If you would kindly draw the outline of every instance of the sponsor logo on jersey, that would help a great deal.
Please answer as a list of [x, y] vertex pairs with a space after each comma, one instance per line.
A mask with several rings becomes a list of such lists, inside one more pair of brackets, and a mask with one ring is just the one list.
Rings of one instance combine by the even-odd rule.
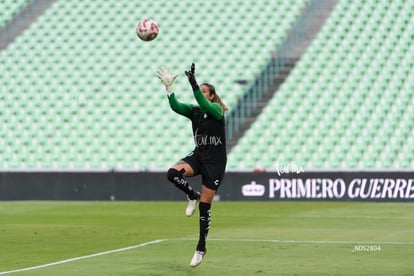
[[195, 132], [194, 139], [196, 146], [214, 145], [215, 146], [223, 144], [222, 139], [222, 137], [216, 136], [202, 135], [198, 135], [198, 127]]

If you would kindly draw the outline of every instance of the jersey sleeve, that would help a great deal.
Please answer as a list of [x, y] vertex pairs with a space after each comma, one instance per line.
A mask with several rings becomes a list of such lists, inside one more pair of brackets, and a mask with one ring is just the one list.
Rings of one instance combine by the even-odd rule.
[[193, 91], [195, 99], [200, 106], [201, 108], [205, 109], [207, 113], [215, 118], [215, 119], [220, 120], [223, 118], [224, 114], [223, 108], [217, 103], [208, 101], [206, 98], [203, 94], [199, 88]]
[[178, 101], [176, 98], [174, 93], [173, 93], [168, 96], [169, 104], [172, 110], [179, 114], [184, 116], [188, 118], [191, 118], [191, 114], [193, 107], [193, 105], [189, 104], [185, 104]]

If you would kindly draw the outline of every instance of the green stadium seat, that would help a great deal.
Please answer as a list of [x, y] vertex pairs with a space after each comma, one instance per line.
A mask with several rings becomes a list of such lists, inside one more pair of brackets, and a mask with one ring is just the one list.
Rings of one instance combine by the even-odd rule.
[[29, 4], [29, 0], [4, 0], [0, 1], [0, 27], [3, 27], [7, 22], [11, 21], [16, 14], [23, 8]]
[[[400, 150], [408, 148], [406, 139], [400, 139], [396, 137], [408, 137], [406, 133], [414, 130], [414, 122], [408, 119], [413, 108], [412, 55], [412, 33], [414, 22], [409, 20], [413, 10], [408, 7], [411, 1], [397, 1], [393, 2], [376, 0], [362, 1], [339, 1], [322, 29], [268, 105], [230, 154], [229, 167], [240, 168], [253, 168], [264, 158], [259, 154], [251, 154], [248, 159], [242, 159], [246, 152], [239, 149], [239, 145], [254, 144], [262, 135], [264, 126], [277, 126], [278, 140], [288, 141], [279, 145], [270, 139], [266, 146], [275, 145], [272, 151], [274, 160], [281, 156], [288, 160], [305, 161], [307, 168], [397, 168], [412, 168], [414, 164], [411, 152], [401, 155]], [[267, 162], [263, 169], [274, 169], [272, 162]]]
[[[199, 81], [214, 82], [225, 103], [233, 109], [244, 90], [233, 83], [239, 79], [252, 80], [284, 37], [307, 1], [227, 1], [213, 0], [201, 6], [194, 2], [168, 1], [154, 8], [151, 1], [59, 1], [55, 3], [22, 34], [1, 53], [0, 99], [2, 119], [0, 144], [1, 168], [119, 168], [123, 169], [164, 168], [174, 163], [193, 148], [189, 121], [170, 112], [163, 88], [153, 74], [159, 65], [169, 65], [181, 73], [194, 60], [199, 66]], [[273, 98], [229, 155], [228, 169], [259, 168], [273, 169], [279, 161], [294, 161], [312, 168], [413, 168], [414, 142], [409, 138], [414, 128], [412, 119], [414, 82], [412, 46], [414, 26], [412, 1], [359, 0], [340, 0], [317, 36]], [[145, 43], [138, 40], [135, 35], [136, 11], [144, 9], [160, 24], [161, 33], [155, 42]], [[175, 91], [183, 102], [194, 102], [186, 79], [182, 75], [176, 82]], [[6, 8], [0, 10], [0, 26], [5, 23], [4, 14], [12, 14], [29, 2], [7, 0]], [[259, 38], [248, 31], [253, 27], [262, 31]], [[193, 17], [194, 12], [206, 14], [206, 18]], [[267, 28], [260, 28], [265, 21]]]

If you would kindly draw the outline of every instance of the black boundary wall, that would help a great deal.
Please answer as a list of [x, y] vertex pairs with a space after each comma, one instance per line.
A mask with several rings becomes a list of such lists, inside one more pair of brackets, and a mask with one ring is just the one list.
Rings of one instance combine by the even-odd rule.
[[[218, 193], [217, 200], [230, 201], [309, 201], [371, 201], [414, 202], [414, 171], [316, 171], [304, 172], [299, 168], [283, 168], [285, 169], [273, 172], [243, 172], [233, 171], [227, 173]], [[0, 175], [0, 200], [107, 200], [140, 201], [185, 200], [185, 196], [171, 184], [167, 181], [165, 172], [128, 172], [106, 171], [89, 172], [83, 171], [3, 171]], [[200, 176], [189, 179], [191, 186], [200, 189]]]

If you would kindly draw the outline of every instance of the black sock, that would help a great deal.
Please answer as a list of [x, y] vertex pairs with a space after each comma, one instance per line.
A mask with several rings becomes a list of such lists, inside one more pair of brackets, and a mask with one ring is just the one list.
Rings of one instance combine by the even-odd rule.
[[199, 205], [200, 217], [199, 222], [200, 230], [199, 239], [196, 250], [205, 252], [206, 250], [206, 241], [210, 227], [211, 221], [211, 213], [210, 208], [211, 210], [211, 204], [203, 202], [200, 202]]
[[191, 200], [197, 199], [198, 195], [188, 183], [188, 182], [183, 176], [183, 175], [185, 171], [186, 170], [182, 169], [179, 171], [173, 168], [170, 168], [167, 173], [167, 177], [169, 180], [171, 182], [178, 188], [188, 195]]

